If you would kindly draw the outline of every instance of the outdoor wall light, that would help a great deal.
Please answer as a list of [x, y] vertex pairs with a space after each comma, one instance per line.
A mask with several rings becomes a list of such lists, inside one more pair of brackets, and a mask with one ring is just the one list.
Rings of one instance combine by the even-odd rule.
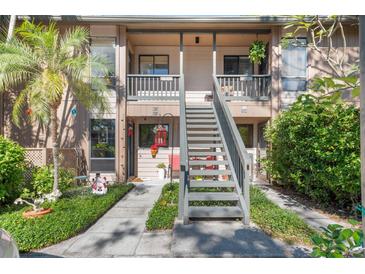
[[199, 36], [196, 36], [195, 39], [195, 43], [198, 44], [199, 44], [199, 40], [200, 40]]

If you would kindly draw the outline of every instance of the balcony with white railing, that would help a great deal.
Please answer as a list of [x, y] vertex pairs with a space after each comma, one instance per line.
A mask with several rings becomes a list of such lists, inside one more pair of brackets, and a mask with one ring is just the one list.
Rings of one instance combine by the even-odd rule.
[[225, 100], [230, 101], [267, 101], [270, 99], [271, 91], [271, 75], [217, 75], [218, 87], [223, 94]]
[[128, 74], [127, 77], [127, 100], [130, 101], [175, 101], [179, 100], [179, 92], [180, 82], [179, 84], [180, 75], [152, 75], [132, 74]]

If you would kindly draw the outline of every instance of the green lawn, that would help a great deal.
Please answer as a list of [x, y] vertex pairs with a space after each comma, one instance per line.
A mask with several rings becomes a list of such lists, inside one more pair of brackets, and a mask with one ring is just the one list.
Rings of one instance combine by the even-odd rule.
[[290, 244], [300, 244], [311, 245], [311, 236], [315, 234], [315, 231], [308, 225], [297, 215], [293, 212], [289, 210], [281, 208], [268, 199], [265, 195], [259, 188], [252, 186], [250, 189], [251, 209], [250, 207], [251, 215], [251, 220], [260, 227], [263, 231], [269, 235], [282, 240]]
[[155, 203], [153, 207], [148, 214], [148, 218], [146, 222], [146, 226], [147, 230], [157, 230], [172, 229], [173, 225], [174, 225], [174, 221], [178, 214], [178, 199], [179, 185], [177, 182], [172, 184], [167, 184], [163, 187], [161, 195]]
[[122, 185], [115, 185], [108, 188], [108, 194], [101, 196], [93, 195], [90, 190], [80, 189], [73, 190], [67, 193], [57, 202], [49, 205], [53, 210], [53, 212], [40, 218], [30, 219], [24, 219], [21, 213], [30, 207], [11, 206], [0, 210], [0, 227], [8, 231], [15, 239], [21, 252], [26, 252], [31, 250], [40, 248], [63, 241], [85, 230], [99, 218], [128, 192], [134, 186], [131, 184], [124, 184]]
[[[315, 231], [311, 228], [298, 216], [292, 211], [281, 208], [269, 200], [261, 190], [256, 187], [252, 186], [250, 191], [251, 203], [251, 221], [257, 225], [266, 233], [274, 238], [278, 238], [290, 244], [301, 244], [310, 245], [311, 243], [310, 237], [315, 234]], [[178, 183], [174, 183], [172, 187], [168, 184], [164, 186], [161, 196], [149, 213], [146, 223], [147, 230], [155, 230], [172, 229], [173, 227], [174, 221], [178, 213]], [[204, 204], [204, 202], [199, 202], [199, 205], [213, 205], [212, 203]], [[218, 205], [223, 205], [221, 201]]]

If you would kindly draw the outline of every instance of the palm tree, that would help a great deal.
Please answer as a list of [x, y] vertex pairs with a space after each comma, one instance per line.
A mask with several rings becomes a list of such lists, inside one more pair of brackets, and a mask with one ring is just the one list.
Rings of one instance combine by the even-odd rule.
[[50, 123], [54, 169], [54, 176], [53, 195], [60, 195], [58, 188], [58, 169], [59, 165], [58, 158], [59, 144], [57, 112], [61, 104], [62, 98], [67, 91], [72, 92], [73, 96], [87, 109], [96, 109], [102, 112], [108, 110], [107, 95], [108, 90], [107, 79], [102, 77], [90, 77], [90, 71], [97, 72], [99, 76], [108, 74], [108, 69], [105, 60], [99, 56], [89, 56], [89, 34], [87, 29], [77, 26], [66, 31], [62, 36], [53, 21], [48, 26], [25, 21], [15, 30], [15, 35], [6, 42], [0, 42], [0, 91], [23, 87], [17, 96], [12, 111], [12, 119], [14, 124], [19, 127], [21, 119], [26, 117], [41, 124]]

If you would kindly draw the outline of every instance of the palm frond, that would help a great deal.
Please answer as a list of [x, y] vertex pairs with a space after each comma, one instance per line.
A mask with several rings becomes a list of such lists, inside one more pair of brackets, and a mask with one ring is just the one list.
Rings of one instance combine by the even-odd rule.
[[84, 27], [77, 26], [67, 30], [64, 36], [61, 38], [60, 43], [60, 52], [66, 56], [71, 54], [72, 55], [76, 55], [73, 53], [77, 52], [75, 53], [83, 52], [87, 47], [89, 43], [89, 31]]
[[16, 99], [12, 110], [12, 120], [15, 125], [19, 127], [20, 125], [20, 120], [22, 116], [23, 112], [22, 112], [24, 107], [27, 102], [28, 89], [23, 89], [19, 94]]
[[[73, 81], [71, 87], [75, 95], [75, 96], [86, 109], [93, 112], [107, 113], [110, 112], [110, 104], [108, 99], [110, 96], [111, 91], [107, 88], [105, 80], [100, 78], [93, 78], [91, 84], [87, 83], [83, 81]], [[91, 89], [91, 85], [92, 85], [95, 89]]]
[[0, 43], [0, 90], [9, 89], [7, 88], [15, 87], [20, 84], [32, 78], [32, 76], [39, 72], [38, 67], [38, 61], [35, 57], [31, 49], [26, 45], [17, 39], [13, 39], [8, 43]]

